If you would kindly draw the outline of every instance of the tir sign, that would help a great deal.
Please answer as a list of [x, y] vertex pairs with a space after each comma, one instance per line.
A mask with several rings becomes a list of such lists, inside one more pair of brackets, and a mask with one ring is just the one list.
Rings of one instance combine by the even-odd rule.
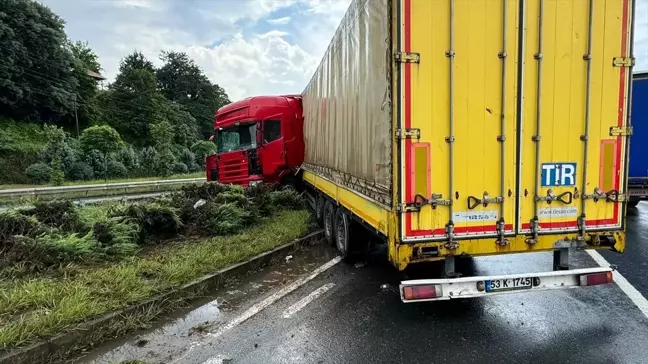
[[541, 183], [542, 187], [563, 186], [574, 186], [576, 182], [575, 176], [576, 172], [576, 163], [542, 163]]

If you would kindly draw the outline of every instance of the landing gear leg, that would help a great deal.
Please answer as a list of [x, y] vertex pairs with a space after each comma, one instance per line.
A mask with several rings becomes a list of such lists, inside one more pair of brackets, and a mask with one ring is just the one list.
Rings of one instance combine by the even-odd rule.
[[553, 262], [553, 266], [554, 271], [565, 270], [569, 270], [569, 248], [562, 248], [560, 249], [554, 250], [553, 255], [554, 253]]

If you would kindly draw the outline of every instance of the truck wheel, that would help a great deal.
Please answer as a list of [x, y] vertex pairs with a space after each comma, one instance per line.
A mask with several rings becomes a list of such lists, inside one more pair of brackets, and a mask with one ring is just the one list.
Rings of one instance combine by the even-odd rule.
[[336, 247], [338, 251], [344, 260], [348, 260], [350, 256], [351, 233], [350, 221], [347, 213], [339, 208], [336, 214], [335, 225], [336, 237], [335, 241], [336, 243]]
[[333, 244], [335, 240], [335, 223], [336, 209], [334, 205], [330, 201], [326, 201], [324, 205], [323, 214], [323, 218], [324, 232], [325, 238], [328, 243]]
[[315, 205], [315, 215], [317, 222], [322, 227], [324, 223], [323, 218], [326, 199], [321, 195], [323, 194], [318, 194], [316, 198]]
[[629, 201], [628, 203], [628, 207], [635, 208], [637, 207], [640, 201]]

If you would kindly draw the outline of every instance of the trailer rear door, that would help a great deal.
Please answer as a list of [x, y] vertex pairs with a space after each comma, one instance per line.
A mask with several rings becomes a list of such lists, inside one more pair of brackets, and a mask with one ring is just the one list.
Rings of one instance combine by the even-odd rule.
[[400, 33], [397, 62], [400, 68], [400, 127], [397, 133], [401, 149], [400, 164], [401, 233], [403, 241], [463, 239], [491, 237], [503, 244], [508, 237], [521, 233], [529, 235], [585, 230], [620, 229], [622, 221], [626, 163], [626, 111], [630, 71], [631, 0], [479, 0], [400, 0]]

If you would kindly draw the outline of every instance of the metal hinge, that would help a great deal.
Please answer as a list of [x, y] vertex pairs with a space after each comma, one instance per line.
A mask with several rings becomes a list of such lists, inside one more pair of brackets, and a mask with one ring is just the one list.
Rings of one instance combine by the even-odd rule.
[[406, 52], [396, 52], [394, 56], [396, 62], [403, 63], [420, 63], [420, 54], [418, 53]]
[[609, 135], [612, 136], [629, 136], [633, 134], [633, 130], [632, 126], [620, 127], [613, 127], [615, 126], [609, 128]]
[[416, 128], [410, 128], [400, 129], [400, 128], [396, 130], [396, 137], [399, 139], [420, 139], [420, 129]]
[[613, 67], [633, 67], [635, 64], [635, 58], [631, 57], [614, 57], [613, 60]]

